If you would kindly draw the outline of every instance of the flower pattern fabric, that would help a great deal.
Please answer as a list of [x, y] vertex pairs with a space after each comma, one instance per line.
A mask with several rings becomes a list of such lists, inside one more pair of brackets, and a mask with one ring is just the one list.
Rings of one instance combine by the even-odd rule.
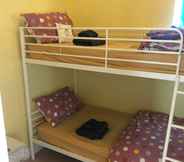
[[78, 111], [82, 107], [82, 103], [80, 100], [69, 87], [66, 87], [52, 94], [51, 95], [38, 97], [35, 101], [37, 106], [39, 110], [50, 124], [51, 124], [52, 127], [54, 127], [60, 123], [63, 120], [70, 116], [74, 113]]
[[[56, 27], [56, 24], [62, 24], [69, 25], [73, 25], [73, 23], [69, 16], [65, 13], [62, 13], [57, 12], [53, 13], [29, 13], [21, 15], [25, 18], [26, 22], [26, 26], [29, 27]], [[29, 33], [33, 35], [40, 36], [57, 36], [57, 30], [55, 29], [28, 29]], [[53, 43], [58, 42], [58, 38], [45, 38], [41, 37], [43, 38], [34, 38], [36, 39], [38, 43]]]
[[[169, 116], [167, 114], [154, 112], [140, 111], [132, 120], [128, 127], [124, 130], [122, 132], [117, 142], [113, 146], [111, 150], [109, 158], [110, 162], [162, 162], [162, 157], [164, 146], [166, 132], [168, 119]], [[170, 143], [168, 152], [168, 156], [177, 160], [184, 161], [184, 131], [177, 129], [172, 129]], [[179, 124], [184, 126], [184, 119], [179, 118], [175, 118], [175, 123]]]

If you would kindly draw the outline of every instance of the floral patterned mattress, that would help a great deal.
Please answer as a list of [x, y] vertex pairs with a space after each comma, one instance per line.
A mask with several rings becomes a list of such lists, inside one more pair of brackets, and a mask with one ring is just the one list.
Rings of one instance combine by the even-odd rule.
[[[162, 162], [162, 155], [164, 147], [165, 138], [167, 126], [168, 119], [168, 115], [163, 113], [143, 111], [140, 111], [132, 120], [127, 128], [123, 130], [119, 138], [116, 143], [112, 147], [110, 152], [109, 161], [112, 162]], [[171, 137], [169, 146], [168, 155], [171, 158], [178, 159], [176, 160], [184, 161], [184, 131], [177, 129], [172, 129]], [[184, 119], [180, 118], [175, 118], [175, 124], [178, 124], [184, 126]]]

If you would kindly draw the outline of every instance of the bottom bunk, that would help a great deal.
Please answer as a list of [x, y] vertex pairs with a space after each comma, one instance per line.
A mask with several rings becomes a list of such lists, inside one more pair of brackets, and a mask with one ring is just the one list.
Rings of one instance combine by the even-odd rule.
[[[38, 126], [37, 131], [38, 129], [38, 139], [45, 142], [73, 153], [77, 154], [86, 158], [91, 159], [95, 161], [102, 162], [107, 162], [110, 150], [113, 143], [115, 142], [123, 128], [126, 128], [131, 118], [131, 114], [121, 113], [107, 109], [92, 107], [94, 106], [86, 106], [83, 108], [78, 112], [74, 114], [70, 117], [54, 128], [53, 128], [46, 122], [45, 122]], [[97, 120], [101, 121], [105, 121], [108, 123], [109, 127], [109, 132], [105, 135], [103, 139], [99, 140], [91, 140], [80, 136], [76, 134], [76, 129], [80, 127], [80, 126], [91, 118], [97, 119]]]
[[[106, 109], [93, 107], [94, 106], [85, 106], [85, 107], [64, 121], [53, 129], [46, 121], [37, 127], [38, 132], [37, 136], [37, 140], [42, 141], [51, 146], [58, 148], [75, 155], [79, 155], [79, 157], [83, 157], [92, 161], [97, 162], [161, 162], [165, 139], [168, 118], [169, 116], [163, 113], [143, 111], [138, 112], [133, 118], [131, 114], [122, 113]], [[94, 118], [101, 121], [106, 121], [109, 125], [109, 131], [102, 140], [91, 140], [80, 136], [76, 134], [76, 129], [91, 118]], [[184, 160], [184, 131], [177, 129], [172, 129], [172, 139], [170, 139], [170, 147], [168, 156], [175, 159], [182, 161]], [[180, 118], [175, 118], [175, 123], [184, 126], [184, 119]], [[77, 157], [75, 159], [81, 159]]]
[[[35, 101], [38, 108], [42, 115], [33, 119], [37, 119], [41, 120], [36, 127], [36, 135], [34, 138], [35, 143], [42, 145], [70, 156], [85, 162], [161, 162], [162, 158], [169, 115], [163, 113], [146, 111], [139, 111], [134, 117], [129, 114], [102, 108], [86, 105], [81, 101], [68, 86], [49, 95], [38, 97]], [[174, 129], [173, 127], [171, 134], [170, 144], [168, 152], [168, 157], [182, 161], [184, 161], [184, 131], [180, 129]], [[174, 124], [184, 126], [184, 118], [178, 118], [174, 117]], [[43, 115], [47, 121], [43, 120]]]

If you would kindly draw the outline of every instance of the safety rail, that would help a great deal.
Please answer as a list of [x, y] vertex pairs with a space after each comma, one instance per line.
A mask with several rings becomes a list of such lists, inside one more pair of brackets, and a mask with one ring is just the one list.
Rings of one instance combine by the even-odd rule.
[[[75, 35], [72, 37], [64, 37], [68, 39], [92, 40], [105, 40], [105, 46], [77, 46], [72, 44], [60, 43], [39, 43], [31, 40], [38, 38], [55, 39], [59, 40], [59, 35], [46, 35], [28, 34], [30, 30], [34, 31], [35, 30], [57, 30], [57, 27], [20, 27], [20, 30], [22, 42], [21, 45], [23, 53], [23, 57], [26, 59], [27, 54], [32, 54], [30, 53], [38, 54], [42, 54], [48, 56], [56, 56], [71, 57], [79, 59], [89, 59], [94, 60], [104, 61], [103, 67], [105, 71], [113, 68], [109, 68], [109, 61], [126, 63], [135, 63], [151, 65], [155, 65], [172, 66], [177, 67], [177, 61], [175, 62], [161, 61], [133, 59], [129, 59], [117, 58], [113, 57], [110, 53], [115, 51], [120, 52], [128, 53], [130, 52], [139, 54], [140, 53], [149, 56], [149, 54], [160, 54], [167, 55], [178, 55], [182, 54], [183, 46], [183, 35], [181, 31], [175, 28], [143, 28], [111, 27], [71, 27], [75, 34], [80, 31], [89, 29], [99, 31], [103, 35], [100, 37], [80, 37]], [[168, 43], [177, 45], [179, 47], [178, 50], [174, 51], [158, 49], [156, 50], [151, 50], [135, 48], [127, 48], [119, 46], [111, 46], [111, 42], [125, 43], [129, 42], [138, 43], [144, 42], [163, 43]], [[150, 31], [170, 31], [178, 33], [181, 39], [177, 40], [167, 39], [163, 40], [153, 39], [149, 39], [145, 38], [145, 33]], [[70, 53], [66, 53], [62, 51], [62, 48], [67, 48], [89, 50], [96, 50], [103, 51], [104, 55], [99, 56], [87, 55], [77, 55]], [[32, 50], [26, 48], [29, 46], [36, 47], [45, 47], [60, 48], [58, 52], [48, 51], [42, 48], [42, 50]], [[120, 35], [126, 34], [127, 32], [131, 33], [131, 37], [126, 37]], [[133, 36], [134, 33], [139, 33], [139, 38]], [[119, 36], [113, 36], [114, 32], [119, 34]], [[113, 69], [114, 71], [117, 68]], [[96, 65], [92, 65], [93, 67]]]

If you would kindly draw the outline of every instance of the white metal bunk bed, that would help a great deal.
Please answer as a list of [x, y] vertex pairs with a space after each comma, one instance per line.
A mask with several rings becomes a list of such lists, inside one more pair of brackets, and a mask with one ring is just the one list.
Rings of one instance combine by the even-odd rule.
[[[89, 162], [94, 162], [94, 160], [86, 158], [82, 156], [54, 146], [44, 142], [35, 138], [34, 135], [36, 131], [36, 126], [39, 125], [38, 119], [42, 118], [37, 110], [32, 113], [31, 103], [32, 101], [30, 97], [29, 88], [29, 83], [27, 67], [28, 64], [36, 64], [40, 65], [73, 69], [74, 71], [74, 77], [75, 89], [77, 92], [77, 75], [76, 70], [90, 71], [130, 76], [164, 80], [173, 81], [174, 83], [174, 87], [170, 115], [168, 126], [167, 135], [165, 142], [165, 147], [163, 155], [163, 162], [167, 161], [176, 162], [180, 162], [176, 160], [167, 157], [167, 153], [168, 149], [170, 136], [172, 128], [175, 128], [184, 130], [184, 128], [180, 126], [173, 124], [173, 116], [174, 118], [176, 99], [178, 94], [184, 94], [184, 92], [179, 90], [179, 85], [184, 79], [184, 78], [181, 72], [182, 53], [183, 47], [183, 35], [180, 30], [172, 28], [142, 28], [108, 27], [100, 28], [102, 27], [73, 27], [73, 30], [80, 30], [91, 29], [96, 30], [103, 31], [105, 34], [104, 38], [99, 38], [73, 37], [79, 39], [84, 39], [105, 40], [106, 42], [105, 46], [93, 47], [74, 46], [62, 44], [40, 44], [32, 42], [26, 41], [30, 38], [58, 38], [58, 36], [47, 36], [33, 35], [27, 34], [26, 29], [41, 29], [57, 30], [53, 27], [20, 27], [20, 34], [21, 48], [23, 68], [24, 73], [25, 89], [27, 109], [29, 125], [29, 137], [30, 141], [31, 155], [32, 159], [35, 159], [34, 150], [34, 144], [42, 146], [82, 161]], [[142, 38], [112, 38], [109, 33], [112, 31], [117, 31], [124, 32], [129, 31], [133, 32], [142, 31], [149, 31], [151, 30], [159, 30], [168, 31], [168, 30], [177, 32], [180, 36], [180, 40], [153, 40]], [[118, 47], [111, 48], [109, 41], [130, 42], [147, 42], [170, 43], [174, 43], [179, 45], [179, 50], [174, 52], [158, 50], [159, 51], [133, 49]], [[175, 66], [175, 73], [164, 73], [134, 70], [131, 69], [129, 70], [121, 68], [114, 68], [109, 66], [109, 61], [120, 62], [125, 62], [166, 66]], [[136, 53], [138, 57], [140, 53], [144, 53], [146, 55], [155, 54], [159, 54], [164, 56], [162, 57], [166, 57], [169, 55], [176, 55], [176, 62], [170, 62], [145, 60], [113, 58], [109, 56], [109, 51], [125, 52], [123, 53], [130, 52]], [[34, 58], [28, 57], [31, 53], [43, 55], [47, 56], [72, 57], [79, 59], [92, 59], [103, 60], [104, 64], [101, 66], [92, 65], [87, 63], [85, 64], [67, 62], [60, 60], [54, 60], [42, 59], [42, 57]], [[45, 46], [50, 47], [71, 48], [90, 51], [95, 50], [101, 50], [105, 52], [105, 55], [99, 57], [88, 55], [84, 56], [78, 55], [72, 55], [72, 53], [63, 53], [61, 49], [55, 52], [47, 50], [45, 51], [43, 50]], [[41, 50], [29, 49], [29, 46], [37, 46], [41, 47]]]

